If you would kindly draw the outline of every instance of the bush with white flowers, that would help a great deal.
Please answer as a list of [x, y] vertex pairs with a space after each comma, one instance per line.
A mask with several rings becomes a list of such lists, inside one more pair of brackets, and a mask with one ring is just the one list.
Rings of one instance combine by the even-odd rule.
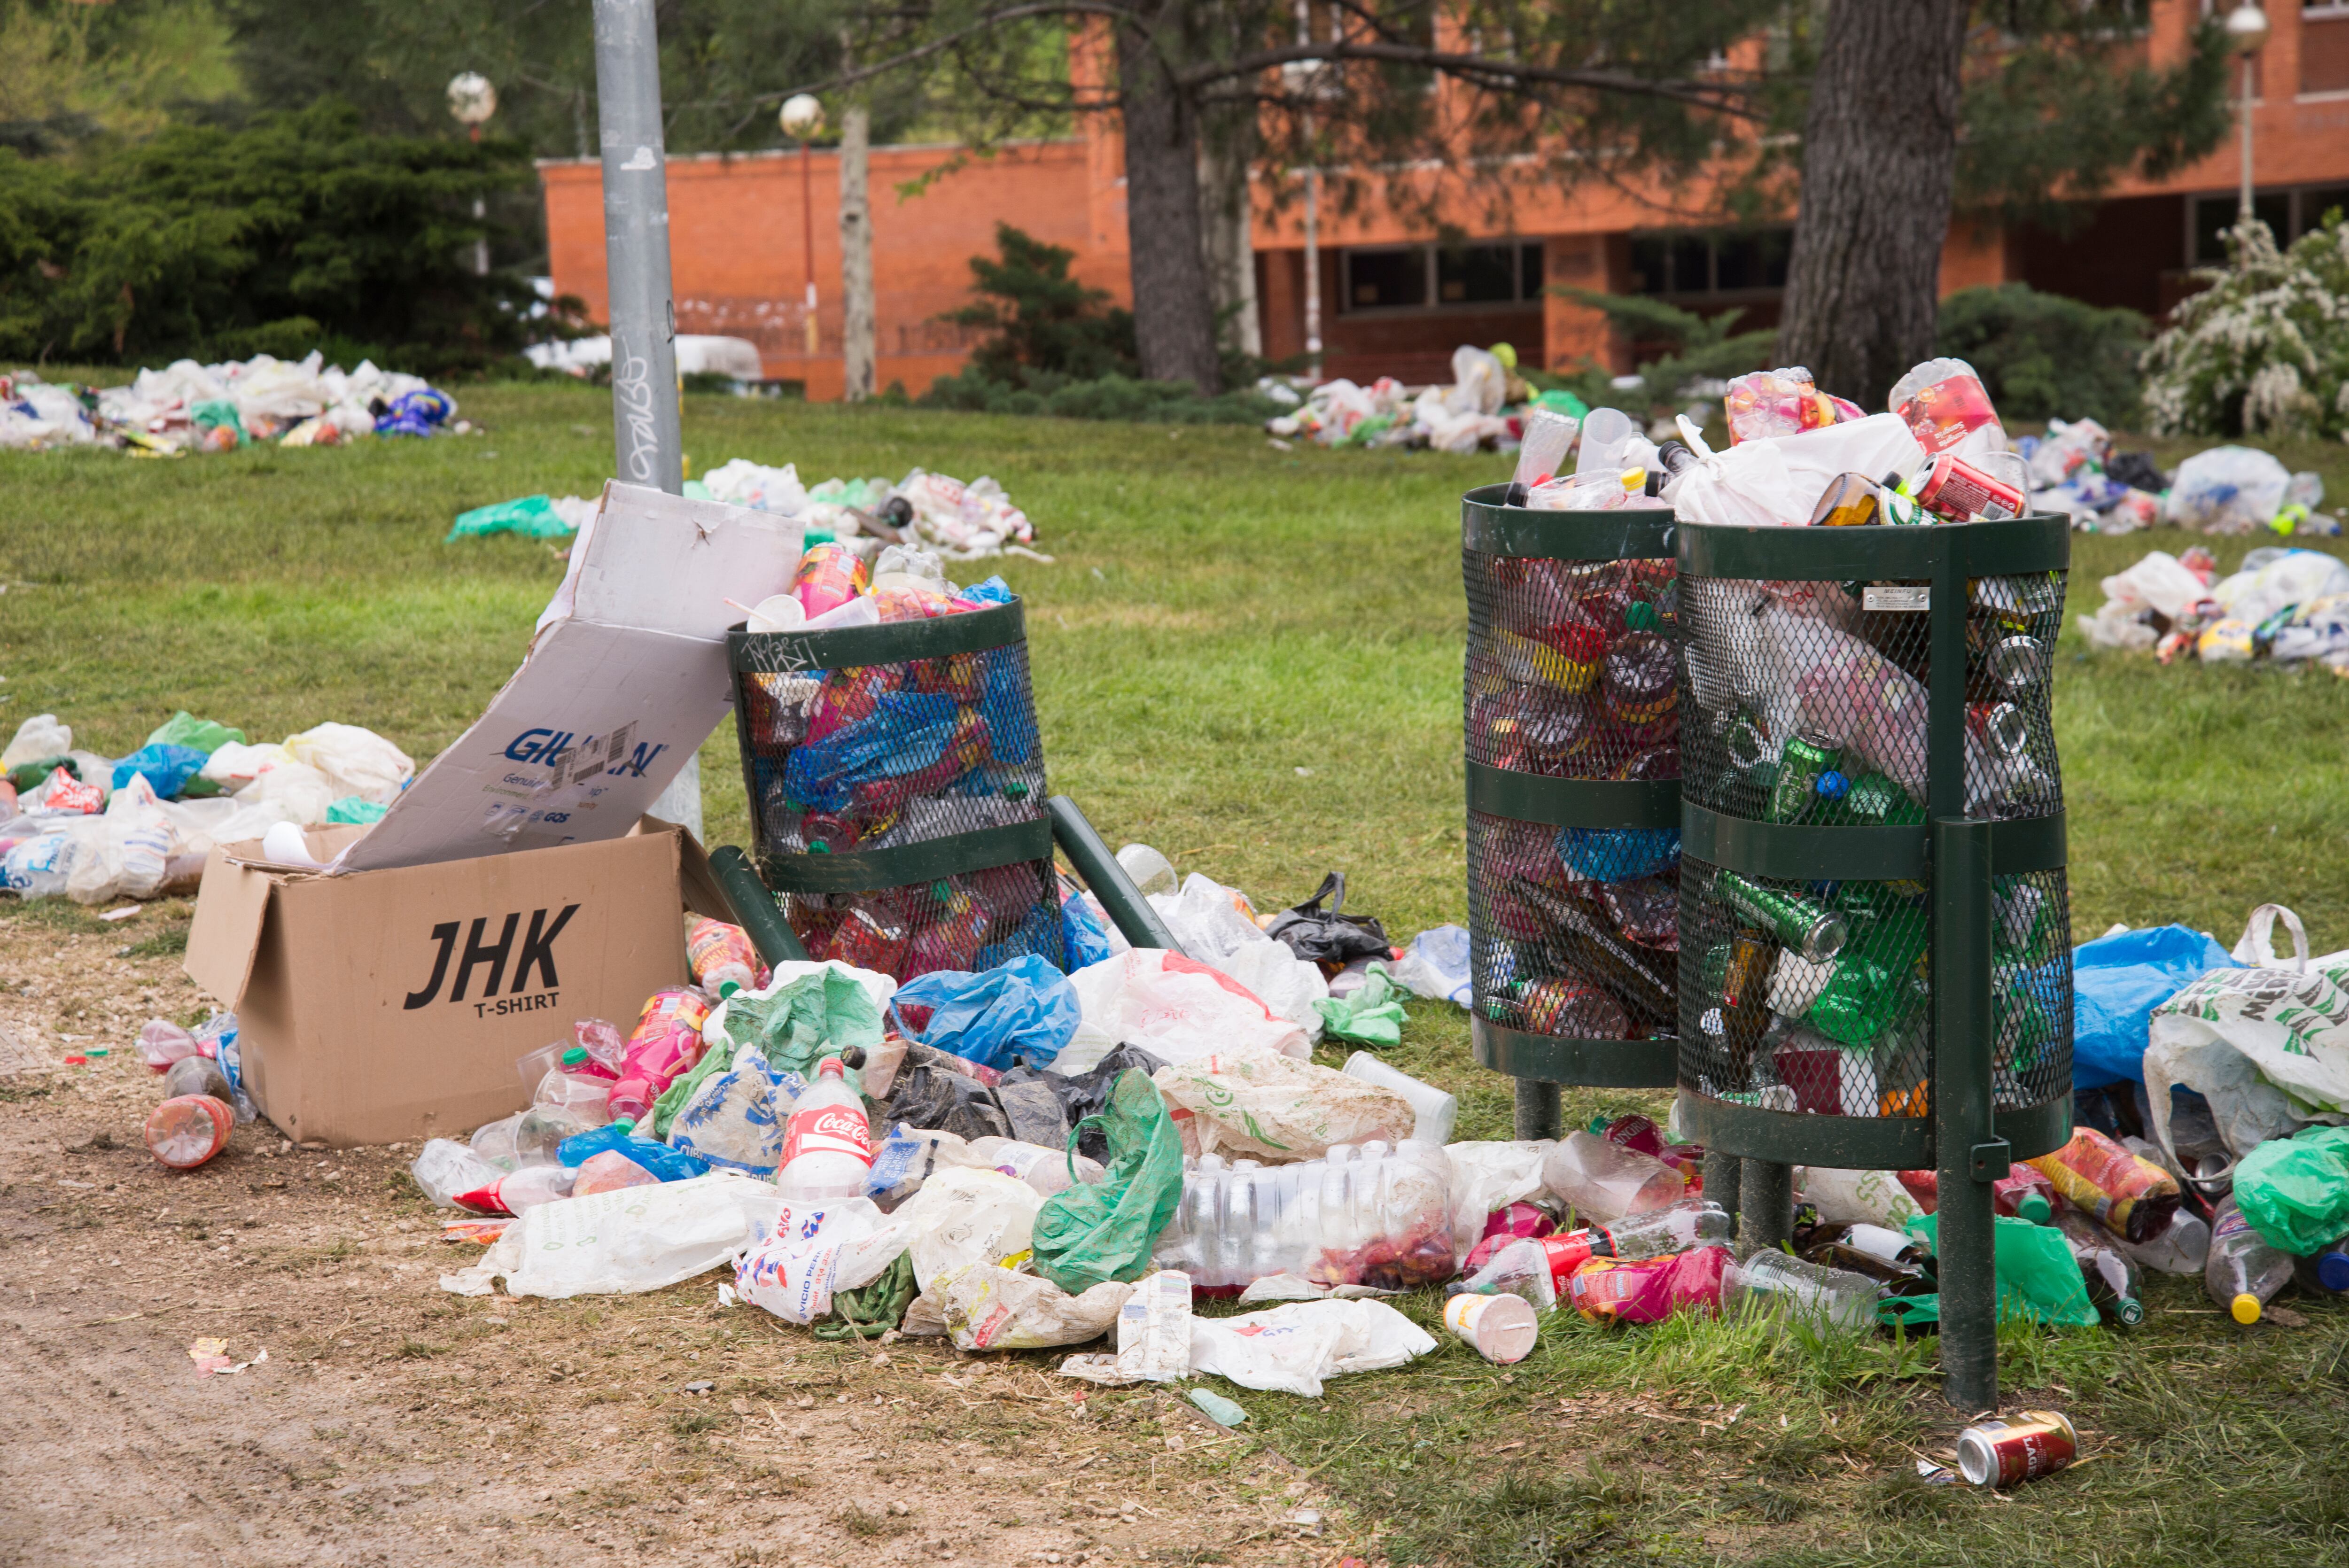
[[2141, 363], [2147, 378], [2143, 397], [2150, 428], [2157, 435], [2349, 438], [2349, 228], [2337, 210], [2287, 250], [2279, 251], [2266, 225], [2253, 219], [2228, 232], [2231, 265], [2199, 273], [2211, 285], [2176, 307], [2170, 326], [2149, 346]]

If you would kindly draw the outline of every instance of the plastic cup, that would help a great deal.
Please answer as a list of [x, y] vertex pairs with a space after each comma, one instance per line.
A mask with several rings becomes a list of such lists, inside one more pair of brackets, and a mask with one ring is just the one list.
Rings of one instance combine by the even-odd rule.
[[191, 1169], [204, 1164], [227, 1147], [235, 1119], [231, 1107], [206, 1095], [183, 1095], [164, 1100], [150, 1113], [143, 1130], [147, 1145], [160, 1163], [174, 1169]]
[[1533, 1305], [1516, 1295], [1505, 1294], [1493, 1295], [1464, 1295], [1452, 1297], [1444, 1305], [1444, 1322], [1453, 1333], [1491, 1363], [1506, 1366], [1523, 1360], [1532, 1350], [1539, 1336], [1537, 1315]]

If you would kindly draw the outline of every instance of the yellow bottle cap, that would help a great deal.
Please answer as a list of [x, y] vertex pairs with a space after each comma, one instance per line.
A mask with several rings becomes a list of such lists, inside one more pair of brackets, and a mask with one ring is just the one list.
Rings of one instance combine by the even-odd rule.
[[2262, 1305], [2258, 1297], [2249, 1293], [2236, 1295], [2230, 1305], [2230, 1315], [2240, 1324], [2249, 1326], [2258, 1322], [2262, 1314]]

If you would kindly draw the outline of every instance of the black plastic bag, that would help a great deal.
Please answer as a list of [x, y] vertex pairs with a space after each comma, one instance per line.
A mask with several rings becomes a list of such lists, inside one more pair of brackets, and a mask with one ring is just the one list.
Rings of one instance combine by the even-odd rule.
[[1003, 1108], [988, 1087], [969, 1078], [927, 1062], [916, 1062], [909, 1050], [906, 1067], [902, 1069], [885, 1109], [887, 1119], [918, 1129], [950, 1132], [968, 1140], [988, 1136], [1013, 1137], [1011, 1123]]
[[2170, 480], [2160, 469], [2150, 452], [2135, 451], [2112, 454], [2106, 465], [2106, 477], [2114, 483], [2150, 492], [2158, 493], [2169, 489]]
[[1358, 958], [1390, 958], [1392, 946], [1380, 921], [1374, 917], [1340, 913], [1345, 895], [1345, 877], [1341, 872], [1328, 872], [1315, 895], [1278, 915], [1267, 929], [1267, 934], [1288, 945], [1299, 957], [1314, 963], [1341, 966]]
[[[1029, 1097], [1042, 1091], [1056, 1100], [1059, 1116], [1056, 1134], [1049, 1137], [1017, 1134], [1023, 1140], [1065, 1149], [1070, 1130], [1087, 1118], [1104, 1114], [1119, 1074], [1129, 1069], [1153, 1075], [1167, 1063], [1138, 1047], [1124, 1044], [1104, 1055], [1093, 1068], [1081, 1075], [1066, 1075], [1016, 1067], [1004, 1074], [995, 1089], [999, 1100], [1016, 1122], [1021, 1114], [1011, 1110], [1015, 1099], [1041, 1124], [1043, 1118]], [[1105, 1165], [1109, 1162], [1107, 1140], [1099, 1128], [1087, 1128], [1080, 1142], [1078, 1153]]]

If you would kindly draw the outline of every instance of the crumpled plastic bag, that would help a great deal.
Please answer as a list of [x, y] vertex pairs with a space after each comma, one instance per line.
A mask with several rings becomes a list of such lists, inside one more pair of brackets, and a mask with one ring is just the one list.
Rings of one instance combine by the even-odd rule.
[[2122, 1081], [2143, 1082], [2149, 1019], [2154, 1010], [2206, 972], [2238, 966], [2218, 942], [2207, 934], [2173, 924], [2119, 933], [2094, 940], [2075, 949], [2074, 1084], [2083, 1089]]
[[1374, 917], [1342, 913], [1346, 879], [1341, 872], [1329, 872], [1313, 895], [1276, 917], [1265, 930], [1265, 934], [1289, 946], [1299, 957], [1317, 964], [1343, 965], [1359, 958], [1390, 958], [1392, 947], [1381, 923]]
[[585, 515], [591, 514], [598, 503], [575, 496], [554, 498], [544, 494], [535, 494], [458, 513], [444, 542], [510, 532], [532, 539], [561, 539], [577, 532]]
[[1182, 954], [1157, 949], [1132, 949], [1071, 975], [1083, 1016], [1076, 1035], [1052, 1064], [1052, 1070], [1073, 1075], [1086, 1072], [1118, 1045], [1133, 1044], [1173, 1064], [1223, 1051], [1256, 1048], [1309, 1060], [1311, 1048], [1302, 1026], [1275, 1016], [1260, 999], [1216, 969]]
[[361, 727], [328, 722], [286, 738], [285, 748], [295, 761], [316, 768], [334, 790], [328, 801], [355, 794], [379, 804], [390, 804], [416, 774], [413, 761], [390, 741]]
[[1230, 954], [1243, 945], [1266, 938], [1251, 916], [1251, 907], [1244, 894], [1195, 872], [1185, 878], [1178, 892], [1149, 895], [1148, 903], [1167, 926], [1186, 954], [1205, 962]]
[[2233, 1196], [2243, 1216], [2269, 1244], [2299, 1256], [2312, 1255], [2349, 1233], [2349, 1127], [2311, 1126], [2291, 1138], [2267, 1140], [2244, 1155], [2233, 1171]]
[[585, 1295], [635, 1294], [664, 1288], [730, 1262], [773, 1233], [784, 1202], [773, 1185], [729, 1171], [683, 1181], [626, 1188], [537, 1205], [518, 1217], [477, 1264], [441, 1278], [442, 1289], [463, 1295], [488, 1295], [502, 1276], [508, 1295], [564, 1298]]
[[1031, 1250], [1033, 1221], [1044, 1200], [1024, 1181], [995, 1171], [965, 1167], [938, 1171], [925, 1181], [920, 1191], [895, 1211], [892, 1218], [912, 1227], [910, 1248], [917, 1281], [926, 1294], [949, 1271], [971, 1264], [993, 1265], [1021, 1258]]
[[775, 1072], [754, 1047], [743, 1047], [724, 1069], [703, 1077], [694, 1085], [663, 1133], [671, 1147], [690, 1153], [717, 1167], [757, 1176], [773, 1176], [781, 1161], [784, 1122], [806, 1081], [798, 1075]]
[[1396, 985], [1384, 971], [1372, 967], [1361, 985], [1344, 996], [1333, 996], [1316, 1003], [1328, 1036], [1374, 1047], [1398, 1046], [1406, 1015]]
[[1468, 931], [1458, 924], [1446, 924], [1421, 932], [1391, 968], [1395, 980], [1413, 994], [1426, 999], [1446, 1001], [1465, 1008], [1471, 1005], [1473, 994]]
[[1152, 1245], [1182, 1196], [1183, 1144], [1158, 1090], [1145, 1074], [1130, 1070], [1119, 1077], [1105, 1112], [1084, 1120], [1103, 1130], [1110, 1155], [1106, 1178], [1047, 1197], [1034, 1219], [1031, 1233], [1036, 1271], [1065, 1290], [1078, 1294], [1106, 1281], [1139, 1279], [1148, 1269]]
[[1325, 1026], [1317, 1005], [1329, 995], [1329, 983], [1319, 965], [1299, 958], [1289, 946], [1259, 934], [1219, 955], [1190, 954], [1234, 981], [1260, 1000], [1275, 1018], [1296, 1024], [1305, 1030], [1309, 1041], [1319, 1041]]
[[2267, 548], [2248, 552], [2238, 571], [2214, 583], [2209, 595], [2232, 618], [2256, 624], [2292, 606], [2306, 606], [2349, 593], [2349, 567], [2334, 556], [2310, 550]]
[[2168, 521], [2211, 533], [2242, 533], [2268, 526], [2283, 505], [2293, 477], [2282, 462], [2268, 452], [2228, 444], [2188, 457], [2176, 470], [2165, 505]]
[[[2060, 1229], [2006, 1215], [1996, 1215], [1993, 1240], [1993, 1265], [1997, 1279], [2001, 1318], [2020, 1316], [2052, 1326], [2094, 1327], [2100, 1320], [2067, 1240]], [[1905, 1228], [1938, 1253], [1938, 1214], [1912, 1218]]]
[[1682, 521], [1739, 526], [1806, 525], [1827, 485], [1846, 471], [1878, 477], [1896, 471], [1906, 477], [1924, 464], [1925, 452], [1901, 417], [1888, 412], [1777, 438], [1740, 443], [1685, 469], [1664, 487], [1663, 497]]
[[1037, 1068], [1048, 1065], [1074, 1035], [1081, 1017], [1077, 996], [1065, 976], [1040, 955], [1029, 953], [982, 972], [931, 971], [904, 984], [892, 997], [890, 1011], [905, 1038], [999, 1070], [1010, 1068], [1018, 1058]]
[[1257, 1049], [1218, 1053], [1163, 1068], [1151, 1078], [1170, 1107], [1186, 1154], [1220, 1153], [1280, 1164], [1319, 1159], [1334, 1144], [1354, 1145], [1377, 1138], [1394, 1144], [1411, 1137], [1417, 1115], [1399, 1093], [1330, 1068]]
[[12, 769], [27, 763], [64, 755], [73, 750], [73, 731], [52, 713], [31, 717], [21, 722], [5, 749], [0, 751], [0, 770]]
[[886, 1221], [870, 1199], [785, 1201], [769, 1234], [737, 1263], [735, 1288], [740, 1299], [792, 1323], [811, 1324], [832, 1312], [833, 1294], [859, 1288], [880, 1277], [905, 1253], [913, 1233], [905, 1222]]
[[1436, 1341], [1396, 1309], [1376, 1300], [1328, 1300], [1293, 1303], [1258, 1312], [1221, 1318], [1194, 1318], [1191, 1363], [1192, 1373], [1219, 1375], [1244, 1387], [1319, 1397], [1328, 1377], [1399, 1367], [1436, 1348]]
[[1484, 1234], [1490, 1214], [1513, 1203], [1537, 1197], [1544, 1192], [1543, 1164], [1556, 1145], [1555, 1140], [1457, 1142], [1444, 1147], [1452, 1169], [1451, 1215], [1456, 1254], [1465, 1254]]
[[143, 776], [160, 797], [170, 799], [182, 795], [191, 780], [197, 778], [208, 758], [206, 753], [190, 747], [151, 743], [116, 761], [112, 770], [111, 788], [118, 792], [125, 789], [133, 776]]
[[[818, 1063], [854, 1046], [871, 1053], [884, 1037], [883, 1012], [895, 993], [896, 982], [887, 975], [833, 960], [821, 962], [788, 960], [774, 965], [767, 985], [758, 990], [734, 993], [704, 1020], [703, 1034], [707, 1045], [754, 1045], [773, 1068], [812, 1078]], [[861, 1081], [851, 1069], [850, 1085], [861, 1088]]]
[[191, 748], [208, 758], [222, 745], [230, 742], [243, 743], [247, 738], [243, 730], [208, 720], [200, 719], [182, 708], [150, 733], [146, 741], [147, 746], [170, 746]]
[[976, 1264], [957, 1267], [938, 1278], [907, 1310], [902, 1331], [908, 1336], [947, 1334], [957, 1348], [967, 1351], [1029, 1349], [1086, 1343], [1110, 1331], [1135, 1287], [1130, 1284], [1104, 1282], [1074, 1297], [1045, 1279], [994, 1264]]

